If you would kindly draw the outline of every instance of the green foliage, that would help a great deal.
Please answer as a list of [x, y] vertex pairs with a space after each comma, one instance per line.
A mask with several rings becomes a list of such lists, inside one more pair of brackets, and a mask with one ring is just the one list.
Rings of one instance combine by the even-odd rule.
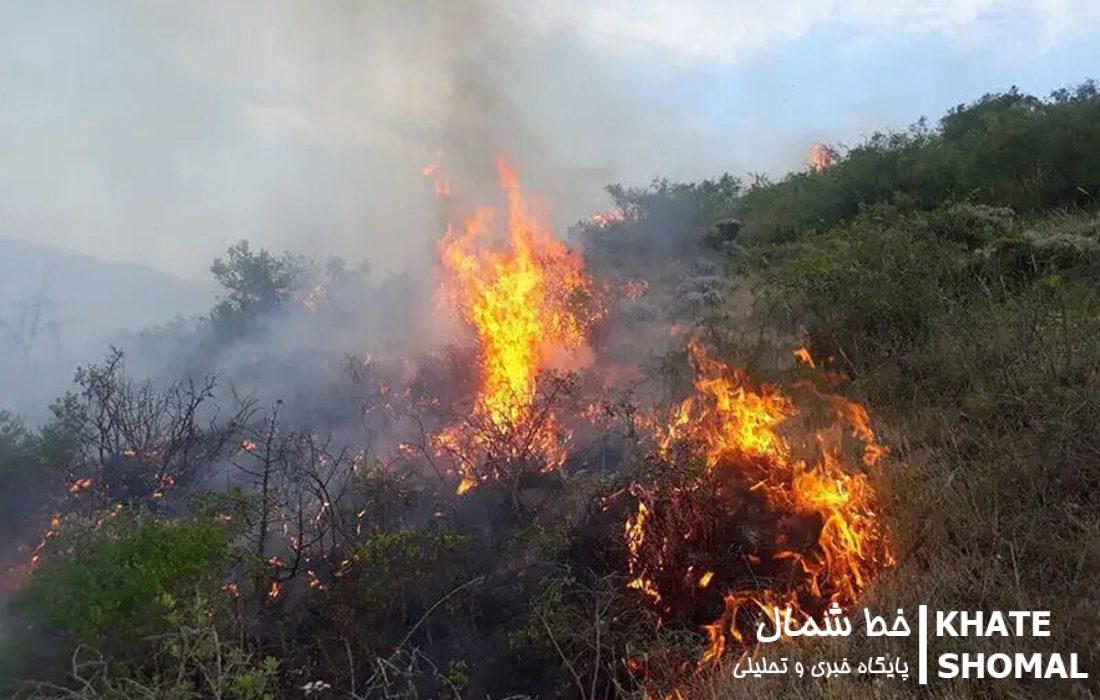
[[353, 555], [358, 561], [362, 575], [359, 581], [359, 592], [364, 610], [370, 611], [371, 616], [382, 619], [430, 604], [444, 594], [463, 576], [465, 568], [461, 560], [461, 547], [469, 541], [466, 536], [423, 528], [412, 528], [373, 534], [354, 548]]
[[997, 272], [1019, 281], [1031, 281], [1043, 275], [1061, 275], [1070, 279], [1093, 280], [1100, 279], [1100, 237], [1078, 233], [1072, 228], [1045, 231], [1031, 229], [998, 239], [979, 252], [984, 258], [989, 272]]
[[770, 323], [780, 322], [804, 330], [820, 355], [837, 357], [849, 372], [861, 373], [879, 362], [894, 362], [922, 342], [952, 314], [959, 314], [979, 303], [996, 304], [1035, 285], [1061, 283], [1086, 294], [1100, 277], [1100, 243], [1091, 232], [1096, 218], [1056, 216], [1023, 226], [1015, 224], [1010, 210], [968, 205], [950, 205], [925, 213], [882, 217], [867, 213], [842, 226], [772, 250], [771, 261], [756, 303], [757, 317]]
[[646, 188], [626, 188], [617, 184], [609, 185], [606, 190], [615, 204], [625, 215], [628, 220], [636, 221], [656, 218], [673, 221], [678, 225], [690, 228], [708, 224], [718, 219], [733, 215], [742, 187], [740, 180], [727, 173], [716, 180], [706, 180], [696, 183], [674, 183], [664, 179], [656, 179]]
[[940, 207], [922, 216], [915, 217], [915, 232], [925, 233], [939, 239], [963, 244], [971, 249], [990, 242], [1009, 233], [1015, 224], [1015, 214], [1010, 208], [962, 203], [956, 203]]
[[[180, 698], [216, 697], [233, 698], [241, 700], [267, 700], [274, 697], [278, 678], [278, 660], [268, 655], [260, 659], [255, 657], [238, 644], [224, 640], [215, 623], [215, 609], [205, 597], [198, 595], [181, 603], [168, 593], [161, 595], [158, 601], [166, 611], [164, 618], [176, 631], [159, 640], [160, 652], [154, 677], [155, 685], [162, 685], [165, 680], [176, 683], [172, 691]], [[166, 674], [165, 669], [176, 672]]]
[[[920, 125], [906, 134], [876, 137], [824, 172], [795, 174], [776, 184], [759, 183], [744, 196], [741, 209], [754, 240], [739, 262], [761, 281], [755, 309], [761, 335], [808, 343], [818, 361], [847, 378], [843, 391], [868, 403], [894, 452], [887, 472], [899, 566], [871, 591], [885, 607], [911, 607], [919, 603], [941, 608], [1005, 609], [1023, 602], [1068, 622], [1044, 642], [1044, 650], [1078, 648], [1090, 665], [1098, 659], [1093, 623], [1077, 624], [1096, 588], [1089, 575], [1100, 563], [1097, 553], [1100, 437], [1092, 427], [1100, 417], [1100, 219], [1094, 212], [1100, 185], [1100, 99], [1092, 82], [1043, 101], [1011, 91], [951, 110], [934, 132]], [[772, 697], [805, 692], [793, 680], [751, 686], [717, 682], [705, 697]], [[863, 683], [840, 683], [822, 693], [823, 697], [873, 697], [877, 693]], [[951, 698], [976, 696], [966, 686], [942, 686], [934, 691]], [[1010, 651], [992, 640], [976, 641], [973, 651]], [[834, 653], [867, 655], [868, 648], [840, 648]], [[891, 653], [879, 641], [871, 653]]]
[[[1095, 456], [1100, 453], [1100, 438], [1090, 426], [1100, 418], [1100, 275], [1099, 216], [1058, 213], [1019, 222], [1003, 211], [947, 203], [929, 212], [863, 214], [822, 234], [804, 233], [797, 243], [772, 249], [757, 310], [761, 324], [808, 336], [814, 356], [848, 376], [845, 393], [862, 397], [875, 413], [894, 451], [888, 474], [894, 495], [891, 511], [901, 562], [876, 592], [891, 606], [929, 605], [948, 609], [962, 601], [977, 609], [1004, 609], [1023, 600], [1069, 622], [1049, 640], [1049, 649], [1074, 648], [1095, 660], [1094, 629], [1074, 622], [1096, 590], [1087, 572], [1097, 567], [1098, 516], [1094, 495], [1100, 486]], [[713, 697], [740, 697], [740, 689], [722, 685]], [[859, 687], [837, 687], [837, 694], [865, 697]], [[762, 686], [760, 694], [782, 695], [793, 690]], [[1006, 651], [991, 641], [975, 651]], [[945, 698], [965, 696], [945, 689]]]
[[67, 460], [72, 451], [72, 442], [69, 435], [60, 430], [51, 421], [38, 432], [30, 430], [16, 415], [0, 410], [0, 526], [10, 533], [18, 533], [40, 517], [38, 504], [67, 464]]
[[42, 461], [46, 464], [63, 468], [77, 451], [80, 429], [86, 417], [85, 408], [77, 394], [68, 392], [56, 400], [50, 407], [51, 417], [40, 430], [39, 448]]
[[1094, 83], [1086, 82], [1072, 91], [1059, 91], [1044, 101], [1017, 91], [989, 94], [974, 103], [953, 108], [934, 130], [921, 121], [904, 133], [878, 134], [847, 152], [837, 164], [818, 172], [792, 173], [776, 184], [759, 178], [740, 199], [736, 213], [748, 222], [754, 241], [787, 242], [809, 230], [825, 230], [873, 205], [890, 204], [906, 209], [934, 209], [944, 202], [959, 201], [1009, 207], [1022, 214], [1075, 205], [1095, 205], [1100, 194], [1100, 163], [1089, 155], [1100, 151], [1100, 96]]
[[113, 517], [108, 516], [99, 530], [78, 529], [63, 531], [58, 548], [63, 551], [46, 557], [28, 585], [24, 598], [36, 618], [55, 623], [83, 642], [98, 645], [109, 639], [130, 639], [155, 631], [160, 623], [156, 601], [166, 594], [178, 595], [190, 590], [214, 589], [229, 559], [229, 537], [222, 524], [206, 519], [166, 522], [142, 515], [123, 514]]
[[758, 313], [773, 322], [783, 319], [806, 328], [820, 353], [842, 357], [852, 370], [865, 366], [870, 353], [896, 353], [910, 346], [926, 332], [945, 304], [956, 297], [969, 266], [964, 247], [957, 244], [913, 234], [907, 226], [881, 225], [871, 217], [864, 217], [845, 227], [789, 247], [784, 253], [789, 259], [771, 271], [757, 301]]
[[689, 263], [697, 258], [700, 244], [719, 246], [726, 242], [722, 237], [712, 237], [711, 226], [732, 216], [742, 191], [741, 181], [727, 173], [719, 178], [695, 183], [674, 183], [663, 179], [655, 180], [645, 188], [626, 188], [620, 185], [610, 185], [606, 189], [623, 217], [608, 222], [580, 224], [584, 242], [586, 263], [603, 277], [613, 279], [619, 275], [641, 275], [650, 280], [660, 271], [652, 268], [656, 262], [666, 264], [673, 259]]
[[233, 638], [219, 631], [217, 611], [208, 599], [200, 595], [180, 600], [163, 593], [157, 601], [162, 610], [163, 622], [170, 631], [144, 641], [151, 649], [149, 661], [136, 666], [113, 664], [86, 648], [78, 648], [73, 657], [71, 675], [77, 686], [75, 690], [49, 685], [29, 694], [33, 698], [68, 698], [86, 700], [197, 700], [204, 698], [222, 698], [226, 700], [273, 700], [278, 697], [279, 663], [273, 656], [259, 657]]
[[223, 289], [223, 295], [211, 312], [211, 318], [218, 329], [230, 328], [275, 308], [286, 302], [305, 277], [306, 266], [304, 261], [288, 253], [277, 256], [263, 249], [253, 253], [247, 240], [242, 240], [228, 248], [225, 258], [215, 258], [210, 270]]
[[445, 685], [461, 690], [470, 683], [470, 665], [468, 661], [464, 659], [458, 659], [449, 662], [446, 672], [443, 674]]

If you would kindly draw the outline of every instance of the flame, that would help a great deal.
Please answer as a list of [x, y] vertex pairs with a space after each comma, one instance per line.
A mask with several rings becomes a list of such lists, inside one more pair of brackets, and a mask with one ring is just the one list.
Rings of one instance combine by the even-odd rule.
[[804, 347], [799, 347], [793, 351], [794, 357], [803, 364], [808, 366], [811, 370], [816, 368], [815, 362], [809, 350]]
[[[881, 515], [882, 504], [869, 479], [868, 470], [878, 465], [888, 452], [877, 440], [866, 409], [839, 396], [821, 393], [809, 385], [802, 385], [831, 421], [827, 427], [810, 432], [810, 439], [799, 442], [788, 434], [810, 416], [773, 385], [751, 385], [745, 373], [710, 357], [694, 340], [688, 345], [696, 372], [694, 394], [682, 402], [656, 430], [658, 452], [672, 463], [685, 454], [701, 463], [703, 471], [676, 484], [634, 485], [631, 491], [638, 500], [637, 511], [626, 518], [625, 541], [632, 588], [639, 590], [668, 614], [678, 607], [697, 605], [709, 591], [720, 590], [722, 615], [702, 627], [709, 640], [702, 662], [717, 661], [731, 644], [745, 646], [755, 642], [753, 616], [775, 607], [789, 611], [796, 620], [821, 614], [831, 604], [850, 606], [877, 575], [895, 561]], [[759, 519], [764, 512], [773, 524], [749, 538], [735, 528], [750, 526], [736, 519]], [[846, 436], [862, 444], [862, 460], [846, 457], [841, 443]], [[692, 567], [702, 565], [706, 573], [695, 579]], [[718, 553], [740, 548], [737, 559]], [[685, 575], [675, 572], [689, 560]]]
[[587, 331], [600, 314], [587, 303], [594, 298], [594, 285], [583, 269], [583, 262], [554, 237], [546, 224], [533, 215], [511, 167], [498, 158], [497, 170], [508, 204], [504, 245], [494, 246], [491, 238], [500, 213], [490, 207], [480, 207], [459, 226], [449, 226], [439, 250], [445, 272], [444, 291], [477, 338], [478, 385], [473, 422], [481, 426], [473, 431], [454, 428], [438, 436], [437, 445], [453, 452], [462, 452], [460, 494], [471, 490], [486, 475], [478, 473], [477, 458], [469, 454], [469, 447], [488, 448], [487, 441], [508, 441], [522, 433], [525, 444], [516, 446], [519, 451], [540, 454], [551, 468], [565, 459], [555, 417], [534, 410], [539, 373], [551, 365], [551, 356], [564, 350], [572, 352], [586, 345]]
[[88, 489], [92, 486], [93, 482], [92, 478], [88, 477], [74, 479], [71, 483], [68, 490], [70, 494], [76, 494]]
[[618, 207], [614, 207], [609, 210], [591, 215], [585, 222], [590, 226], [601, 229], [606, 229], [623, 222], [627, 221], [627, 213], [622, 209]]
[[645, 280], [628, 280], [623, 286], [623, 295], [628, 299], [632, 301], [636, 300], [645, 295], [649, 288], [649, 283]]
[[[630, 573], [635, 574], [635, 565], [640, 558], [639, 554], [645, 539], [645, 525], [650, 513], [643, 500], [639, 500], [636, 516], [628, 517], [625, 526], [625, 533], [628, 551], [630, 555]], [[639, 575], [628, 583], [628, 587], [638, 590], [652, 599], [653, 603], [659, 603], [661, 599], [660, 594], [643, 572]]]
[[444, 154], [443, 150], [437, 150], [432, 161], [428, 164], [422, 167], [420, 171], [422, 176], [432, 179], [437, 198], [446, 198], [450, 196], [450, 186], [449, 179], [442, 174], [442, 170]]
[[814, 143], [811, 147], [809, 155], [811, 167], [814, 172], [818, 172], [828, 168], [834, 165], [839, 155], [836, 149], [828, 145], [819, 143]]
[[301, 302], [306, 309], [311, 312], [315, 312], [320, 304], [328, 298], [328, 288], [322, 283], [318, 283], [311, 288]]

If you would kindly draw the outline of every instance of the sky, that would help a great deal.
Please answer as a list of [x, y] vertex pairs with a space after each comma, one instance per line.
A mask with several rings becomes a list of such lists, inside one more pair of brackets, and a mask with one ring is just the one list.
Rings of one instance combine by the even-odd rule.
[[187, 278], [206, 279], [210, 261], [236, 239], [323, 259], [335, 254], [391, 271], [422, 263], [441, 227], [432, 187], [419, 170], [440, 156], [456, 186], [475, 199], [495, 197], [490, 174], [494, 155], [508, 157], [560, 228], [608, 205], [601, 188], [612, 181], [641, 186], [657, 176], [689, 181], [728, 172], [779, 174], [804, 167], [811, 143], [853, 144], [877, 130], [903, 128], [923, 115], [935, 119], [951, 106], [1014, 85], [1038, 95], [1100, 75], [1100, 3], [1095, 0], [643, 0], [414, 1], [188, 0], [184, 2], [0, 0], [0, 235], [79, 251], [109, 260], [137, 262]]

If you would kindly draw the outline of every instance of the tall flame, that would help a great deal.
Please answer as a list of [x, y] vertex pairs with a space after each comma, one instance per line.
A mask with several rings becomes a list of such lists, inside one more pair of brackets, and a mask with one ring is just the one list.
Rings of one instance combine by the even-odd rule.
[[[586, 343], [587, 330], [599, 314], [591, 309], [594, 287], [583, 268], [583, 262], [554, 237], [547, 225], [532, 213], [512, 168], [500, 158], [495, 164], [508, 206], [503, 245], [493, 245], [494, 224], [498, 224], [499, 212], [483, 206], [459, 226], [449, 226], [439, 250], [446, 275], [445, 290], [477, 338], [479, 385], [474, 411], [494, 430], [506, 434], [531, 421], [539, 372], [547, 366], [554, 351], [579, 349]], [[466, 464], [458, 493], [468, 490], [480, 480], [473, 462]], [[544, 451], [550, 449], [552, 420], [536, 426]], [[440, 436], [444, 445], [457, 443], [454, 429]], [[549, 462], [561, 461], [549, 455]], [[474, 443], [486, 440], [475, 436]]]

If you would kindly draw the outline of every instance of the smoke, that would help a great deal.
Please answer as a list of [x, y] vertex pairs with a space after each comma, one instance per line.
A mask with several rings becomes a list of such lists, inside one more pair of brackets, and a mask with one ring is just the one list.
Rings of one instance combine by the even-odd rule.
[[4, 231], [18, 237], [63, 244], [101, 257], [136, 261], [190, 277], [202, 277], [211, 258], [237, 239], [317, 257], [369, 258], [376, 266], [394, 270], [422, 257], [426, 244], [438, 234], [430, 186], [419, 171], [442, 148], [462, 175], [488, 174], [493, 154], [508, 153], [561, 210], [565, 224], [602, 202], [599, 187], [619, 174], [611, 167], [630, 120], [629, 106], [577, 45], [557, 47], [533, 35], [518, 19], [490, 2], [376, 3], [305, 3], [285, 2], [200, 2], [139, 8], [125, 1], [87, 5], [48, 2], [4, 11], [9, 103], [0, 113], [11, 146], [0, 180]]
[[[829, 0], [805, 0], [780, 10], [767, 3], [598, 3], [584, 8], [555, 0], [513, 4], [492, 0], [299, 3], [293, 0], [140, 4], [125, 0], [91, 3], [46, 1], [5, 6], [0, 29], [5, 102], [0, 111], [5, 161], [0, 173], [0, 233], [152, 266], [196, 279], [226, 245], [243, 237], [271, 249], [291, 249], [320, 259], [335, 254], [396, 270], [423, 259], [425, 244], [437, 234], [431, 195], [418, 170], [442, 148], [460, 174], [481, 186], [497, 152], [512, 157], [525, 181], [549, 200], [559, 228], [605, 205], [600, 188], [608, 182], [644, 183], [652, 177], [696, 178], [752, 168], [772, 172], [799, 166], [813, 138], [852, 139], [869, 128], [895, 124], [1012, 80], [1049, 89], [1052, 66], [1036, 62], [1059, 40], [1082, 40], [1095, 33], [1098, 17], [1082, 3], [1039, 3], [1015, 20], [1016, 1], [976, 0], [964, 4], [895, 2], [877, 10], [862, 2], [848, 10]], [[869, 75], [865, 67], [899, 62], [922, 69], [925, 97], [904, 97], [891, 69]], [[1013, 47], [1013, 57], [957, 56], [958, 42]], [[1053, 67], [1088, 65], [1081, 55], [1065, 55]], [[931, 61], [921, 61], [919, 44], [939, 41]]]
[[[380, 303], [386, 308], [430, 308], [435, 244], [445, 225], [423, 166], [440, 158], [462, 201], [501, 204], [491, 161], [500, 154], [512, 161], [528, 191], [540, 197], [557, 231], [609, 204], [600, 188], [611, 181], [642, 185], [655, 175], [692, 179], [752, 169], [776, 173], [801, 164], [812, 141], [854, 139], [871, 127], [896, 126], [1012, 80], [1044, 90], [1073, 76], [1053, 71], [1095, 63], [1096, 47], [1057, 54], [1051, 46], [1095, 35], [1097, 16], [1082, 3], [1039, 3], [1015, 20], [1016, 0], [921, 4], [920, 22], [909, 22], [915, 2], [901, 0], [877, 10], [863, 3], [846, 10], [830, 0], [807, 0], [779, 9], [768, 3], [600, 3], [583, 7], [554, 0], [520, 3], [479, 0], [403, 2], [199, 1], [148, 5], [125, 0], [91, 3], [48, 1], [8, 5], [0, 13], [0, 69], [6, 98], [0, 106], [0, 235], [77, 250], [104, 260], [126, 261], [206, 282], [209, 262], [241, 237], [274, 251], [291, 250], [323, 262], [331, 255], [370, 262], [379, 278], [395, 273], [407, 290]], [[0, 289], [0, 319], [12, 328], [15, 310], [34, 295], [65, 296], [37, 282], [20, 289]], [[118, 296], [161, 320], [195, 312], [195, 303], [173, 304], [133, 291]], [[111, 312], [117, 301], [96, 302], [105, 337], [134, 322]], [[992, 58], [958, 53], [967, 41], [1009, 47]], [[94, 359], [82, 348], [50, 365], [65, 368]], [[379, 318], [370, 296], [359, 309], [368, 326]], [[87, 308], [57, 310], [61, 319], [89, 318]], [[20, 393], [20, 409], [49, 395]], [[895, 77], [904, 65], [923, 89]], [[61, 335], [91, 337], [74, 326]], [[926, 61], [919, 41], [936, 49]], [[78, 283], [101, 286], [94, 275]]]
[[[494, 201], [499, 195], [492, 169], [497, 153], [517, 161], [526, 182], [548, 197], [563, 225], [604, 204], [599, 186], [617, 175], [605, 164], [615, 157], [610, 130], [623, 134], [627, 116], [605, 77], [587, 71], [575, 47], [560, 50], [534, 40], [521, 21], [490, 2], [381, 3], [305, 3], [289, 2], [202, 2], [139, 8], [125, 1], [89, 5], [50, 3], [4, 10], [7, 100], [0, 112], [6, 163], [0, 171], [0, 233], [206, 280], [209, 262], [239, 238], [276, 251], [288, 249], [323, 262], [333, 255], [368, 261], [375, 272], [369, 289], [362, 289], [354, 315], [326, 316], [328, 327], [298, 308], [212, 361], [196, 362], [195, 341], [153, 342], [156, 352], [141, 352], [140, 339], [124, 342], [131, 350], [131, 370], [163, 375], [207, 369], [232, 377], [273, 353], [296, 358], [303, 376], [314, 360], [370, 351], [379, 341], [427, 347], [434, 289], [434, 246], [446, 223], [422, 167], [442, 154], [449, 174], [467, 201]], [[27, 343], [6, 343], [12, 357], [0, 382], [8, 406], [37, 421], [79, 364], [95, 361], [120, 334], [202, 311], [193, 298], [209, 298], [208, 285], [191, 291], [173, 280], [170, 296], [191, 298], [183, 304], [149, 293], [153, 283], [138, 283], [132, 271], [90, 267], [77, 277], [60, 279], [72, 266], [1, 289], [3, 330], [19, 329], [17, 314], [35, 294], [51, 301], [58, 341], [38, 340], [34, 365], [58, 381], [24, 382]], [[286, 372], [254, 381], [276, 395], [289, 392]], [[75, 291], [91, 284], [94, 310]], [[573, 90], [566, 84], [583, 71], [589, 75]], [[546, 74], [545, 65], [569, 66], [564, 73]], [[563, 148], [561, 134], [575, 132], [577, 140]], [[57, 267], [47, 251], [37, 267]], [[148, 315], [118, 312], [146, 305]], [[77, 322], [95, 317], [96, 332]]]

